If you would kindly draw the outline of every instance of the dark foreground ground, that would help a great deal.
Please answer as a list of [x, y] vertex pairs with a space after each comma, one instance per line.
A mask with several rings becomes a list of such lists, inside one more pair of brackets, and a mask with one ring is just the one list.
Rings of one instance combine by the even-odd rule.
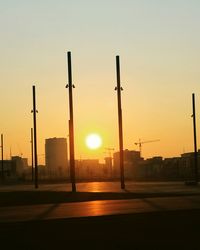
[[[167, 249], [177, 249], [200, 250], [200, 218], [199, 199], [200, 191], [199, 186], [187, 186], [182, 183], [139, 183], [127, 182], [126, 190], [121, 191], [118, 183], [99, 183], [82, 183], [77, 185], [78, 192], [74, 194], [70, 192], [72, 186], [63, 184], [49, 185], [40, 185], [39, 190], [35, 190], [31, 185], [0, 186], [0, 206], [3, 212], [12, 210], [15, 213], [19, 211], [23, 213], [21, 205], [34, 213], [37, 205], [50, 205], [55, 204], [63, 207], [63, 214], [66, 213], [64, 204], [71, 203], [78, 204], [80, 210], [87, 207], [80, 205], [89, 201], [106, 201], [117, 200], [123, 203], [123, 200], [134, 199], [145, 199], [157, 197], [173, 197], [178, 207], [184, 206], [184, 209], [173, 211], [167, 211], [167, 207], [154, 212], [139, 213], [120, 215], [95, 216], [78, 218], [72, 218], [31, 220], [24, 222], [0, 222], [0, 250], [13, 249], [19, 250], [68, 249], [131, 249], [135, 250], [146, 249], [160, 250]], [[147, 204], [149, 206], [159, 205], [159, 199]], [[145, 206], [144, 202], [139, 202], [138, 206]], [[191, 211], [187, 204], [191, 204]], [[186, 203], [180, 202], [180, 198]], [[190, 195], [192, 199], [186, 197]], [[95, 208], [91, 211], [95, 212]]]
[[[76, 192], [76, 193], [60, 191], [18, 191], [14, 192], [0, 192], [0, 207], [11, 206], [17, 206], [41, 204], [62, 203], [77, 202], [81, 202], [101, 200], [116, 200], [144, 198], [165, 197], [181, 197], [188, 196], [188, 193], [182, 193], [170, 192], [160, 193], [158, 192], [154, 193], [150, 193], [145, 192], [141, 193], [127, 192], [122, 193], [106, 192]], [[200, 193], [190, 193], [189, 196], [200, 196]]]
[[200, 210], [188, 210], [186, 211], [166, 211], [162, 212], [121, 215], [94, 217], [53, 220], [49, 220], [13, 223], [0, 223], [0, 249], [24, 249], [28, 250], [45, 249], [152, 249], [156, 250], [169, 249], [191, 249], [200, 250]]

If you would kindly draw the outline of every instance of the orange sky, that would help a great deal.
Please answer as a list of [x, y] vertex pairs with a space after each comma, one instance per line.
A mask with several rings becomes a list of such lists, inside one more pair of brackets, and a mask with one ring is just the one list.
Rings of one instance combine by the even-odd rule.
[[[117, 0], [87, 1], [68, 1], [48, 2], [48, 9], [45, 2], [33, 1], [27, 2], [23, 0], [15, 3], [11, 2], [0, 3], [0, 26], [2, 39], [0, 50], [0, 82], [0, 111], [1, 117], [0, 132], [4, 134], [5, 142], [5, 157], [9, 158], [11, 149], [13, 155], [23, 154], [23, 157], [30, 157], [30, 129], [32, 125], [32, 85], [36, 84], [38, 117], [38, 146], [39, 162], [44, 164], [44, 146], [45, 138], [56, 137], [66, 137], [68, 133], [68, 91], [65, 87], [67, 80], [66, 52], [71, 50], [72, 54], [74, 93], [75, 153], [77, 158], [103, 158], [108, 155], [104, 148], [109, 147], [118, 149], [117, 98], [114, 89], [116, 85], [115, 56], [120, 54], [121, 64], [121, 79], [123, 88], [122, 97], [124, 144], [125, 149], [135, 150], [139, 148], [134, 144], [140, 137], [142, 141], [159, 139], [159, 142], [144, 144], [142, 148], [142, 154], [145, 158], [160, 155], [164, 157], [177, 156], [184, 152], [193, 150], [192, 115], [191, 95], [196, 92], [197, 118], [197, 135], [199, 139], [200, 75], [199, 71], [200, 59], [200, 40], [199, 29], [200, 17], [198, 11], [200, 3], [196, 1], [150, 1], [123, 1]], [[103, 144], [101, 148], [96, 151], [88, 150], [85, 145], [85, 139], [86, 135], [93, 132], [98, 133], [102, 136]]]

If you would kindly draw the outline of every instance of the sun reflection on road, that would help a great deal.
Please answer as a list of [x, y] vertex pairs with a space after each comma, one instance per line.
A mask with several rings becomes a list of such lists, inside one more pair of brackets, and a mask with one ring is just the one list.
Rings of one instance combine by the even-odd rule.
[[107, 183], [105, 186], [105, 182], [90, 182], [86, 183], [78, 183], [77, 185], [77, 189], [82, 191], [83, 192], [123, 192], [123, 191], [120, 187], [119, 183], [117, 182]]

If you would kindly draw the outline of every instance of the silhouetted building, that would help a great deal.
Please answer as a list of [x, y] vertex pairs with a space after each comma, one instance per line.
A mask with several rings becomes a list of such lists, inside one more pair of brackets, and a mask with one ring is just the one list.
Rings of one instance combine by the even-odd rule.
[[69, 177], [69, 172], [67, 154], [67, 142], [66, 138], [49, 138], [45, 140], [45, 158], [47, 170], [50, 177], [55, 178], [65, 177]]
[[[125, 149], [123, 152], [124, 160], [124, 174], [126, 178], [134, 178], [136, 169], [139, 163], [139, 162], [143, 160], [144, 159], [140, 157], [140, 152], [138, 151]], [[119, 159], [119, 152], [115, 152], [113, 155], [113, 161], [114, 159], [113, 168], [113, 176], [118, 178], [120, 176]]]
[[[188, 152], [190, 153], [185, 153], [180, 156], [182, 157], [175, 157], [167, 158], [163, 159], [162, 157], [154, 157], [147, 159], [140, 163], [137, 169], [136, 174], [136, 179], [141, 180], [159, 180], [170, 181], [177, 180], [175, 181], [182, 180], [193, 180], [195, 171], [194, 170], [194, 153], [192, 152]], [[198, 151], [198, 166], [200, 172], [200, 151]]]
[[[195, 169], [194, 156], [194, 152], [189, 152], [187, 153], [181, 154], [181, 159], [183, 167], [184, 172], [184, 176], [187, 176], [189, 180], [194, 178]], [[199, 149], [197, 153], [198, 165], [198, 172], [200, 176], [200, 151]]]
[[77, 160], [75, 161], [76, 171], [76, 177], [77, 179], [86, 180], [91, 180], [98, 179], [101, 175], [101, 171], [99, 161], [98, 159], [80, 159], [82, 160]]
[[149, 158], [140, 162], [140, 163], [137, 168], [136, 175], [135, 175], [137, 179], [146, 180], [153, 180], [161, 178], [162, 174], [163, 162], [163, 158], [160, 156], [154, 156], [156, 157]]
[[[8, 179], [17, 178], [16, 170], [16, 166], [15, 162], [14, 162], [11, 160], [4, 160], [3, 163], [3, 175], [5, 180]], [[2, 169], [1, 164], [2, 166], [2, 162], [0, 159], [0, 176], [2, 176]]]
[[104, 158], [105, 162], [105, 163], [103, 167], [103, 174], [102, 172], [103, 176], [101, 177], [108, 178], [112, 178], [113, 170], [112, 161], [112, 157], [106, 157]]
[[23, 158], [19, 156], [12, 156], [11, 160], [14, 162], [15, 162], [16, 170], [16, 174], [20, 177], [22, 177], [26, 168], [28, 167], [28, 160], [27, 158]]
[[[24, 177], [24, 172], [25, 170], [28, 166], [28, 159], [26, 158], [22, 158], [19, 156], [14, 156], [10, 159], [12, 160], [4, 160], [3, 163], [3, 173], [5, 180], [12, 179], [20, 179]], [[3, 161], [0, 161], [0, 176], [2, 176], [2, 171], [1, 162]]]

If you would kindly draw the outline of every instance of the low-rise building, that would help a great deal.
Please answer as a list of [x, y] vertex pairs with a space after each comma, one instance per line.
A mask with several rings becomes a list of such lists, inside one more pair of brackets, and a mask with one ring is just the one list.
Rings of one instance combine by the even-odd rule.
[[[124, 163], [124, 174], [125, 178], [131, 179], [135, 177], [137, 167], [140, 162], [144, 160], [140, 156], [140, 151], [130, 150], [127, 149], [123, 151]], [[120, 174], [120, 164], [119, 160], [120, 152], [115, 152], [113, 155], [114, 162], [113, 165], [113, 175], [115, 178], [119, 178]]]

